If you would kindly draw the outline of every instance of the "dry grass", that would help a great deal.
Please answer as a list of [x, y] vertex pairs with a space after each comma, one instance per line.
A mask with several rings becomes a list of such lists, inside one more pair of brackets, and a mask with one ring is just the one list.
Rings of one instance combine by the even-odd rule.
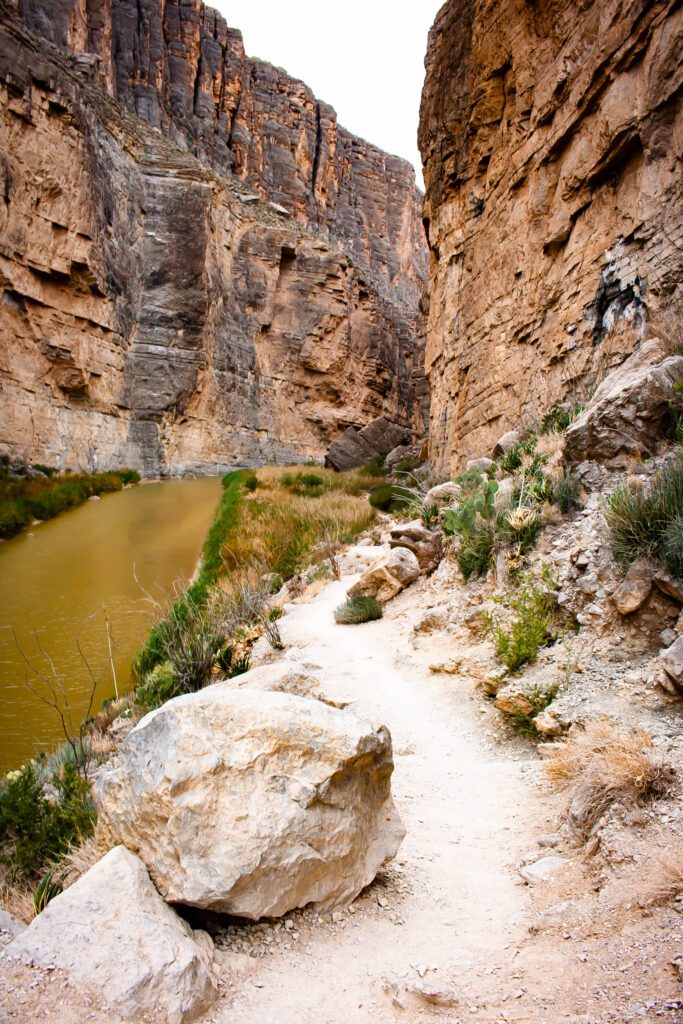
[[63, 887], [67, 888], [75, 882], [93, 866], [111, 849], [116, 845], [116, 841], [107, 828], [102, 822], [98, 821], [93, 834], [80, 845], [73, 848], [59, 865], [57, 873], [62, 881]]
[[0, 908], [8, 912], [15, 918], [27, 924], [32, 920], [35, 914], [33, 889], [17, 884], [13, 885], [3, 884], [0, 888]]
[[[231, 535], [230, 543], [224, 546], [221, 552], [227, 572], [252, 568], [279, 573], [285, 580], [310, 563], [314, 546], [323, 543], [332, 544], [349, 540], [369, 526], [375, 515], [360, 489], [361, 478], [358, 473], [338, 474], [316, 469], [316, 477], [328, 475], [332, 483], [315, 496], [294, 493], [282, 484], [283, 477], [295, 475], [295, 469], [284, 470], [274, 467], [266, 467], [258, 471], [259, 488], [240, 505], [237, 524]], [[359, 493], [346, 493], [357, 488]]]
[[683, 864], [680, 857], [680, 851], [675, 851], [670, 855], [662, 857], [657, 861], [648, 881], [648, 886], [646, 896], [647, 902], [651, 904], [659, 904], [671, 901], [683, 895]]
[[569, 737], [546, 764], [546, 770], [552, 782], [568, 791], [570, 799], [569, 810], [570, 821], [581, 834], [587, 835], [596, 823], [616, 801], [628, 807], [666, 795], [675, 781], [675, 770], [659, 758], [653, 750], [652, 738], [647, 731], [637, 728], [620, 732], [612, 721], [604, 719], [590, 724], [584, 730]]
[[[116, 845], [116, 841], [105, 826], [98, 822], [93, 835], [86, 839], [81, 845], [73, 847], [66, 857], [54, 867], [54, 877], [66, 889], [103, 857], [106, 853]], [[35, 917], [34, 888], [18, 882], [12, 884], [6, 883], [0, 884], [0, 907], [27, 924]]]

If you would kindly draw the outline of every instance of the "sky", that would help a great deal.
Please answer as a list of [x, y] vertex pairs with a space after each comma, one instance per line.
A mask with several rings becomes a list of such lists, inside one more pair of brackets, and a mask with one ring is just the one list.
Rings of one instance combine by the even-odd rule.
[[303, 80], [321, 100], [331, 104], [337, 112], [340, 123], [351, 132], [389, 152], [404, 157], [415, 165], [418, 183], [422, 187], [421, 165], [416, 138], [428, 32], [443, 0], [322, 0], [205, 0], [221, 12], [230, 26], [242, 30], [247, 54], [284, 68], [291, 76]]

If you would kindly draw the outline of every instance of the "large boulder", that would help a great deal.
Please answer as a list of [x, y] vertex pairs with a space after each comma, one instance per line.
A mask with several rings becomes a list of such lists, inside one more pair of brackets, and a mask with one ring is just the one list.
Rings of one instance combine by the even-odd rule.
[[440, 530], [428, 530], [419, 518], [407, 523], [399, 523], [390, 530], [390, 548], [404, 547], [413, 552], [417, 559], [422, 572], [431, 572], [440, 562], [443, 552], [442, 534]]
[[460, 485], [452, 481], [448, 481], [433, 487], [425, 494], [424, 503], [425, 507], [428, 508], [435, 506], [439, 507], [447, 505], [459, 497], [462, 489]]
[[416, 554], [404, 547], [394, 547], [387, 556], [383, 556], [371, 565], [358, 582], [349, 589], [348, 594], [351, 597], [360, 595], [374, 598], [381, 603], [385, 603], [393, 598], [420, 575], [420, 567]]
[[121, 751], [118, 764], [104, 770], [96, 782], [95, 797], [101, 818], [117, 839], [140, 854], [165, 899], [251, 919], [277, 916], [310, 903], [324, 909], [350, 901], [373, 880], [381, 864], [395, 855], [404, 833], [391, 797], [392, 751], [388, 729], [374, 726], [350, 713], [304, 697], [262, 690], [236, 689], [229, 683], [217, 683], [197, 693], [176, 698], [145, 717], [129, 735]]
[[343, 434], [332, 442], [325, 456], [325, 465], [340, 472], [361, 466], [367, 463], [377, 455], [376, 451], [363, 439], [355, 428], [349, 427]]
[[662, 436], [664, 423], [673, 407], [683, 410], [683, 399], [674, 389], [674, 385], [683, 379], [683, 356], [679, 355], [665, 358], [665, 350], [659, 340], [653, 339], [645, 343], [620, 366], [606, 377], [587, 406], [566, 431], [564, 453], [567, 462], [574, 465], [586, 460], [607, 460], [624, 453], [653, 452]]
[[360, 437], [373, 448], [376, 453], [383, 456], [389, 455], [397, 446], [406, 444], [410, 439], [410, 431], [399, 425], [391, 422], [382, 417], [378, 417], [358, 432]]
[[411, 435], [407, 429], [389, 421], [382, 417], [378, 417], [360, 430], [350, 427], [339, 437], [332, 442], [325, 456], [325, 465], [339, 471], [344, 471], [364, 465], [377, 456], [385, 456], [398, 446], [407, 442]]
[[117, 846], [69, 888], [55, 898], [6, 949], [6, 955], [41, 966], [55, 965], [65, 971], [72, 985], [92, 990], [127, 1016], [162, 1013], [169, 1024], [180, 1024], [202, 1013], [218, 996], [212, 973], [211, 939], [204, 933], [196, 934], [159, 896], [142, 861], [122, 846]]

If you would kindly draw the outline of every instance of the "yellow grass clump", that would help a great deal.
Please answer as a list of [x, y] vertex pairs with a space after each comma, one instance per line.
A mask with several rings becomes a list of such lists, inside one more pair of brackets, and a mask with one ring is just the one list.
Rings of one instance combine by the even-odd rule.
[[[315, 545], [347, 543], [370, 525], [375, 514], [363, 494], [363, 483], [368, 481], [358, 470], [342, 475], [319, 469], [265, 467], [257, 472], [258, 486], [240, 505], [237, 523], [221, 553], [227, 572], [255, 570], [276, 573], [286, 579], [315, 560]], [[305, 482], [323, 480], [323, 485]]]
[[627, 807], [666, 795], [676, 778], [673, 768], [658, 757], [653, 748], [652, 738], [648, 732], [638, 727], [621, 731], [607, 718], [592, 723], [560, 744], [557, 751], [546, 764], [547, 774], [555, 784], [568, 791], [570, 799], [569, 818], [580, 833], [587, 834], [613, 803], [620, 802]]

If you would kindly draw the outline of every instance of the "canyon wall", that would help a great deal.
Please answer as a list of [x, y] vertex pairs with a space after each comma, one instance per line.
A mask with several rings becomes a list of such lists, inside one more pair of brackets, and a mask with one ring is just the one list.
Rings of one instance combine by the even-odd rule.
[[420, 303], [427, 262], [419, 195], [409, 164], [381, 152], [338, 126], [334, 111], [279, 69], [245, 57], [241, 35], [199, 2], [53, 0], [0, 1], [0, 448], [28, 459], [74, 468], [131, 464], [150, 474], [223, 469], [236, 465], [320, 457], [331, 440], [349, 426], [362, 426], [378, 414], [421, 431], [427, 406]]
[[682, 81], [683, 9], [673, 0], [447, 0], [430, 34], [420, 124], [420, 142], [426, 181], [425, 217], [431, 254], [430, 303], [426, 367], [431, 389], [430, 455], [434, 470], [442, 476], [462, 468], [465, 459], [488, 453], [505, 429], [534, 423], [557, 400], [582, 401], [608, 369], [622, 361], [646, 336], [660, 336], [672, 349], [683, 342], [681, 303], [683, 272]]

